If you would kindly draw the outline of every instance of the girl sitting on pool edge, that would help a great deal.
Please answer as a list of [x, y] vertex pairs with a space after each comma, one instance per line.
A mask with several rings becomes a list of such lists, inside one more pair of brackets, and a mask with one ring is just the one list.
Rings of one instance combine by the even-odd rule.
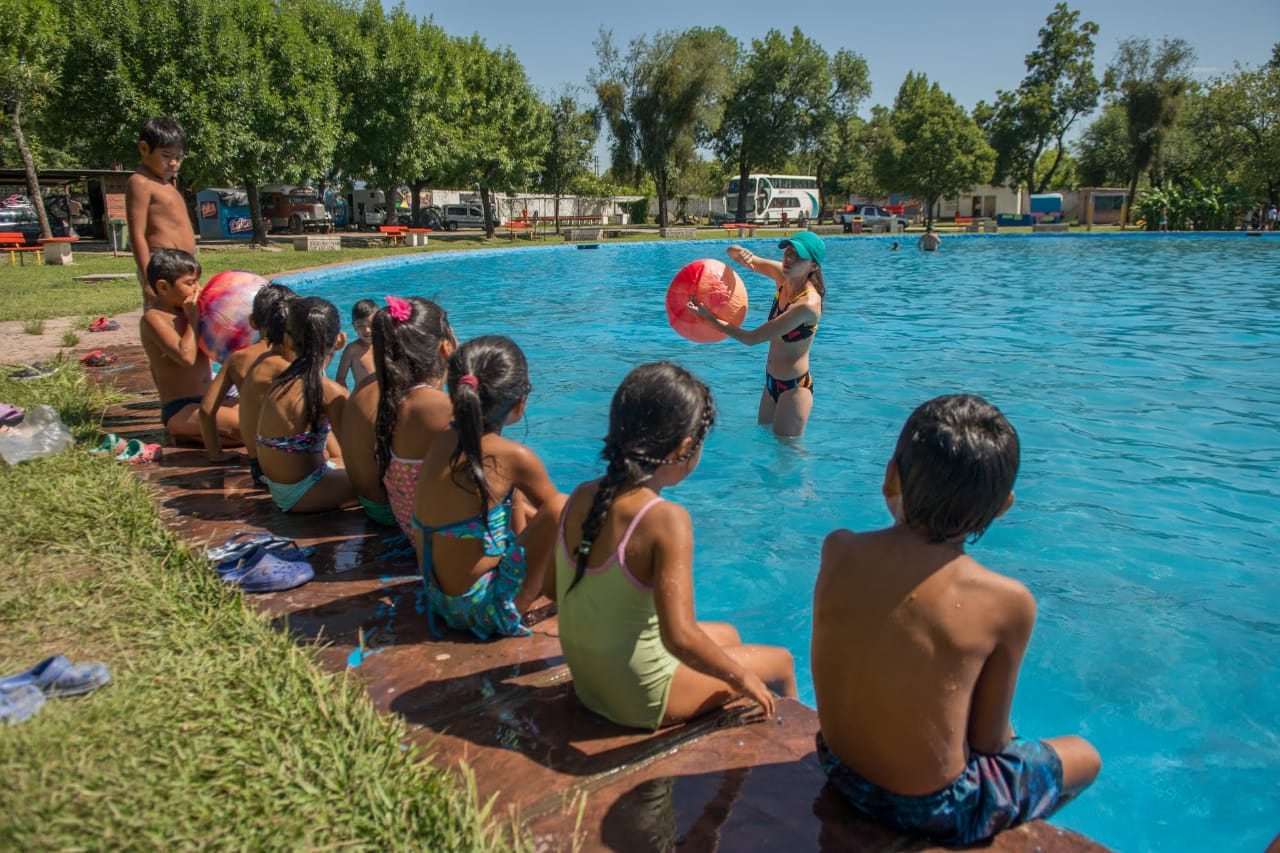
[[809, 367], [809, 352], [822, 314], [825, 286], [820, 266], [825, 257], [825, 243], [813, 232], [801, 231], [777, 244], [785, 251], [781, 262], [757, 257], [750, 251], [738, 245], [729, 246], [728, 253], [730, 257], [753, 270], [773, 279], [778, 287], [767, 322], [753, 329], [740, 328], [718, 318], [703, 304], [695, 299], [689, 303], [689, 309], [730, 337], [749, 346], [769, 341], [765, 383], [758, 410], [758, 423], [771, 425], [776, 436], [798, 437], [803, 434], [813, 403], [813, 382]]

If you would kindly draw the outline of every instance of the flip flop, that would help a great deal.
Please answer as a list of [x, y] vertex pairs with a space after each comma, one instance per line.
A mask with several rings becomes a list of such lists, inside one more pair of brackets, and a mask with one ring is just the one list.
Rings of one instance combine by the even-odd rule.
[[8, 692], [31, 684], [50, 697], [78, 695], [90, 692], [110, 681], [110, 672], [104, 663], [93, 663], [82, 665], [72, 664], [65, 656], [56, 655], [41, 662], [27, 671], [0, 680], [0, 691]]
[[24, 721], [32, 716], [42, 707], [46, 700], [44, 692], [34, 685], [23, 685], [10, 689], [0, 689], [0, 720], [11, 725], [15, 725]]
[[277, 559], [292, 562], [303, 562], [314, 554], [316, 549], [312, 546], [299, 547], [291, 540], [271, 536], [270, 539], [259, 541], [249, 550], [215, 564], [214, 569], [227, 581], [235, 581], [255, 567], [258, 562], [269, 554]]
[[0, 403], [0, 424], [5, 426], [18, 424], [24, 419], [24, 410], [20, 407], [6, 403]]
[[109, 454], [115, 456], [123, 452], [128, 444], [126, 440], [112, 433], [104, 435], [99, 445], [88, 452], [93, 455], [105, 455]]
[[265, 531], [243, 531], [233, 535], [221, 545], [207, 550], [206, 557], [215, 567], [228, 561], [238, 561], [258, 550], [261, 545], [273, 540], [279, 539], [275, 535]]
[[265, 550], [260, 559], [244, 572], [237, 573], [235, 577], [223, 576], [228, 583], [234, 583], [247, 593], [260, 593], [284, 591], [303, 585], [314, 578], [314, 571], [309, 562], [287, 560], [277, 556], [275, 552]]
[[138, 439], [130, 439], [123, 450], [115, 456], [116, 461], [127, 462], [138, 464], [149, 463], [155, 461], [161, 456], [163, 448], [159, 443], [145, 443]]
[[105, 353], [101, 350], [94, 350], [81, 358], [80, 361], [83, 365], [90, 367], [104, 367], [112, 364], [116, 362], [117, 358], [114, 354]]
[[28, 379], [45, 378], [57, 373], [60, 368], [58, 364], [50, 362], [37, 362], [30, 365], [24, 366], [9, 373], [8, 379]]
[[102, 332], [118, 330], [121, 326], [117, 321], [104, 317], [100, 317], [89, 325], [88, 331], [93, 332]]

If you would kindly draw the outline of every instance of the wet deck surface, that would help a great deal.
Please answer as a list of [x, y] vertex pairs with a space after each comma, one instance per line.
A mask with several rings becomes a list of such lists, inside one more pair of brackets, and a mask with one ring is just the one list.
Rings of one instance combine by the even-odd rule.
[[[237, 532], [265, 530], [316, 547], [314, 581], [292, 591], [255, 596], [253, 601], [302, 642], [323, 641], [322, 665], [359, 673], [379, 711], [401, 715], [441, 767], [464, 761], [474, 772], [482, 800], [497, 795], [496, 815], [514, 811], [534, 835], [539, 850], [681, 850], [700, 851], [935, 850], [857, 816], [827, 786], [814, 754], [817, 713], [789, 699], [779, 702], [780, 720], [766, 721], [741, 706], [653, 735], [620, 728], [583, 709], [573, 697], [571, 681], [560, 651], [554, 614], [535, 625], [533, 637], [480, 642], [456, 633], [436, 641], [428, 633], [414, 559], [393, 553], [394, 530], [374, 526], [359, 509], [301, 516], [280, 514], [265, 493], [253, 488], [245, 465], [209, 465], [202, 449], [166, 447], [160, 462], [138, 466], [137, 475], [153, 484], [166, 523], [191, 545], [217, 545]], [[109, 411], [103, 430], [164, 443], [158, 403], [140, 347], [115, 348], [119, 361], [112, 369], [88, 373], [138, 395]], [[983, 848], [994, 851], [1101, 851], [1106, 849], [1075, 833], [1039, 821], [1004, 833]]]

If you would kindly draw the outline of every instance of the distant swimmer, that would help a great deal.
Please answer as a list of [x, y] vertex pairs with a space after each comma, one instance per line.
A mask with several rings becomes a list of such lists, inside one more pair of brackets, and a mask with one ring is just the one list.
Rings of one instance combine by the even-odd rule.
[[917, 249], [920, 250], [930, 252], [938, 251], [941, 240], [940, 236], [935, 231], [931, 224], [917, 242]]

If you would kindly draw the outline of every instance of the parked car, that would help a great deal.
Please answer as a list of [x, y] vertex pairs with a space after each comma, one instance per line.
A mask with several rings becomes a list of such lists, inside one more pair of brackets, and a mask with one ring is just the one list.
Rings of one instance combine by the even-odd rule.
[[[24, 235], [24, 242], [29, 245], [36, 245], [41, 236], [39, 221], [34, 207], [9, 207], [0, 209], [0, 232], [20, 233]], [[63, 219], [50, 214], [46, 211], [53, 237], [77, 236], [73, 228]]]
[[[484, 228], [484, 219], [482, 206], [478, 204], [447, 204], [442, 207], [442, 217], [445, 230], [456, 231], [460, 227]], [[495, 210], [492, 215], [494, 228], [503, 224], [500, 216]]]
[[260, 196], [262, 214], [269, 230], [287, 229], [294, 234], [313, 231], [327, 233], [334, 230], [334, 218], [328, 213], [318, 192], [311, 187], [274, 184], [260, 187]]
[[909, 225], [909, 221], [904, 217], [892, 214], [884, 208], [876, 205], [852, 205], [833, 213], [833, 222], [843, 225], [846, 232], [852, 230], [852, 224], [856, 221], [861, 221], [863, 230], [875, 230], [876, 225], [884, 225], [886, 229], [891, 228], [893, 223], [899, 223], [904, 230]]

